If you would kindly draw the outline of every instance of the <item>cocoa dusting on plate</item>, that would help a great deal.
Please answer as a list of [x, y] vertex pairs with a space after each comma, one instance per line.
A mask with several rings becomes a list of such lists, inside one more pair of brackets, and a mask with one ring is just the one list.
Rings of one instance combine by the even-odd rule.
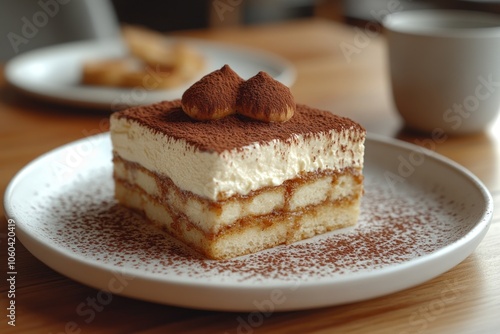
[[396, 193], [385, 182], [378, 182], [368, 175], [366, 182], [366, 192], [362, 202], [362, 211], [358, 225], [354, 228], [331, 233], [286, 246], [282, 246], [254, 254], [225, 261], [207, 260], [194, 253], [149, 224], [144, 218], [118, 205], [113, 198], [113, 184], [109, 169], [92, 170], [92, 177], [79, 179], [69, 186], [58, 190], [50, 199], [42, 198], [39, 204], [33, 203], [36, 210], [36, 227], [41, 238], [48, 240], [55, 246], [86, 260], [99, 262], [113, 269], [136, 269], [146, 274], [180, 278], [184, 277], [219, 282], [225, 281], [256, 282], [290, 281], [299, 282], [316, 281], [367, 270], [373, 270], [405, 262], [437, 250], [459, 239], [470, 230], [467, 204], [454, 202], [445, 196], [439, 187], [405, 184]]

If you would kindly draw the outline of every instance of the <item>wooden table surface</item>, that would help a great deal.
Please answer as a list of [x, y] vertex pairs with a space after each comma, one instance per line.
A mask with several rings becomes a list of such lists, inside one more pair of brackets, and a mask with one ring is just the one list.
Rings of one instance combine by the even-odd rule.
[[[500, 216], [495, 212], [490, 230], [480, 245], [466, 260], [447, 272], [432, 280], [410, 289], [370, 300], [346, 305], [301, 311], [274, 313], [255, 328], [242, 328], [238, 319], [246, 319], [249, 313], [235, 313], [195, 310], [162, 305], [116, 296], [87, 323], [76, 311], [77, 306], [96, 296], [96, 290], [75, 282], [55, 272], [38, 260], [17, 241], [16, 252], [15, 327], [8, 325], [8, 304], [6, 279], [2, 279], [1, 290], [0, 333], [124, 333], [128, 332], [161, 333], [452, 333], [500, 333]], [[401, 122], [392, 105], [387, 75], [384, 38], [372, 34], [367, 40], [360, 37], [360, 30], [325, 20], [312, 19], [264, 26], [247, 27], [229, 30], [193, 31], [181, 34], [212, 40], [249, 46], [273, 52], [289, 59], [296, 66], [298, 77], [292, 89], [297, 101], [348, 116], [364, 125], [369, 132], [382, 134], [415, 143], [426, 138], [403, 130]], [[0, 188], [3, 193], [10, 179], [26, 164], [44, 152], [92, 133], [106, 131], [107, 110], [100, 112], [41, 103], [13, 92], [2, 81], [0, 92]], [[500, 205], [500, 121], [483, 134], [465, 137], [448, 138], [445, 142], [434, 145], [433, 149], [465, 166], [479, 177], [493, 195], [496, 206]], [[7, 273], [7, 220], [2, 212], [0, 237], [1, 249], [1, 267]], [[441, 295], [450, 284], [455, 284], [458, 292], [456, 298], [446, 303], [440, 302]], [[341, 50], [341, 45], [353, 47], [348, 57]]]

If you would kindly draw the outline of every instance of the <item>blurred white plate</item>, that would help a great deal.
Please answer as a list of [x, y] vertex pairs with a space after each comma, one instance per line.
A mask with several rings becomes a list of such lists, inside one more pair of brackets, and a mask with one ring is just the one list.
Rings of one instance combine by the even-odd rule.
[[29, 164], [16, 175], [7, 188], [4, 203], [7, 216], [15, 221], [17, 236], [30, 252], [53, 269], [75, 280], [96, 288], [135, 298], [178, 306], [217, 310], [270, 312], [327, 306], [369, 299], [402, 290], [422, 283], [449, 270], [470, 255], [486, 234], [492, 217], [493, 205], [491, 195], [476, 177], [459, 165], [441, 156], [416, 146], [391, 139], [370, 136], [366, 143], [365, 166], [365, 192], [358, 226], [329, 233], [296, 243], [225, 261], [208, 260], [192, 254], [179, 244], [145, 222], [143, 218], [118, 205], [113, 198], [112, 157], [109, 134], [103, 134], [74, 142], [49, 152]]
[[[53, 102], [83, 107], [91, 107], [115, 111], [124, 105], [129, 106], [154, 103], [159, 101], [180, 98], [183, 92], [195, 81], [205, 74], [228, 64], [241, 76], [246, 79], [256, 74], [260, 71], [265, 71], [278, 80], [288, 86], [292, 85], [295, 79], [295, 70], [291, 63], [276, 55], [262, 51], [195, 39], [183, 39], [182, 40], [197, 48], [200, 53], [205, 57], [206, 66], [199, 76], [182, 86], [166, 90], [149, 90], [139, 87], [130, 89], [90, 86], [80, 85], [82, 63], [90, 59], [102, 59], [121, 56], [127, 54], [126, 48], [120, 40], [101, 40], [77, 42], [53, 46], [24, 53], [10, 60], [7, 64], [5, 70], [6, 79], [11, 85], [32, 96], [44, 99]], [[168, 44], [176, 39], [166, 37], [165, 40]]]

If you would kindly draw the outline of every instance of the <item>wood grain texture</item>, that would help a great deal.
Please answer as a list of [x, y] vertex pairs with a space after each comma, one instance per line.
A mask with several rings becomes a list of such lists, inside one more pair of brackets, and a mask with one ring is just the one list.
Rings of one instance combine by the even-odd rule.
[[[313, 19], [272, 25], [218, 30], [192, 31], [181, 35], [254, 47], [276, 53], [290, 60], [298, 70], [297, 80], [292, 89], [297, 101], [348, 116], [364, 125], [368, 131], [382, 134], [429, 147], [463, 165], [477, 175], [491, 191], [496, 207], [500, 206], [500, 121], [485, 133], [466, 137], [451, 137], [441, 143], [430, 141], [428, 137], [414, 134], [404, 130], [391, 102], [383, 36], [374, 36], [348, 59], [340, 50], [341, 43], [354, 44], [357, 32], [353, 28], [323, 20]], [[474, 253], [456, 267], [432, 280], [413, 288], [386, 296], [358, 303], [312, 310], [270, 314], [257, 328], [246, 329], [247, 333], [500, 333], [500, 214], [496, 210], [490, 231]], [[0, 333], [125, 333], [130, 332], [155, 333], [246, 333], [240, 326], [242, 320], [248, 319], [249, 313], [229, 313], [186, 309], [144, 302], [114, 295], [111, 302], [93, 315], [80, 316], [76, 311], [79, 305], [96, 296], [98, 291], [66, 278], [47, 267], [17, 243], [16, 328], [7, 325], [6, 314], [8, 286], [2, 278], [0, 309]], [[8, 89], [2, 77], [0, 92], [0, 188], [2, 195], [9, 181], [24, 165], [44, 152], [87, 135], [106, 131], [108, 113], [47, 104], [27, 98]], [[7, 262], [6, 245], [7, 221], [2, 212], [0, 235], [1, 249], [0, 267], [5, 268]]]

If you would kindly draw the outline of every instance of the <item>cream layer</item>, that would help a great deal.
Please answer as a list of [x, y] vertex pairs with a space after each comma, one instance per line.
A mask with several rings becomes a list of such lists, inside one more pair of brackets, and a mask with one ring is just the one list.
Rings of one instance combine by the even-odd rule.
[[112, 117], [110, 125], [111, 136], [114, 152], [124, 159], [133, 162], [139, 163], [147, 169], [157, 174], [170, 178], [178, 187], [210, 200], [216, 200], [228, 198], [234, 195], [246, 195], [260, 188], [279, 185], [300, 175], [323, 170], [342, 170], [346, 168], [362, 169], [363, 164], [364, 140], [353, 140], [353, 131], [349, 128], [339, 131], [333, 130], [311, 134], [295, 134], [287, 140], [273, 140], [263, 143], [256, 142], [246, 146], [221, 152], [201, 151], [183, 139], [176, 139], [142, 125], [125, 117]]

